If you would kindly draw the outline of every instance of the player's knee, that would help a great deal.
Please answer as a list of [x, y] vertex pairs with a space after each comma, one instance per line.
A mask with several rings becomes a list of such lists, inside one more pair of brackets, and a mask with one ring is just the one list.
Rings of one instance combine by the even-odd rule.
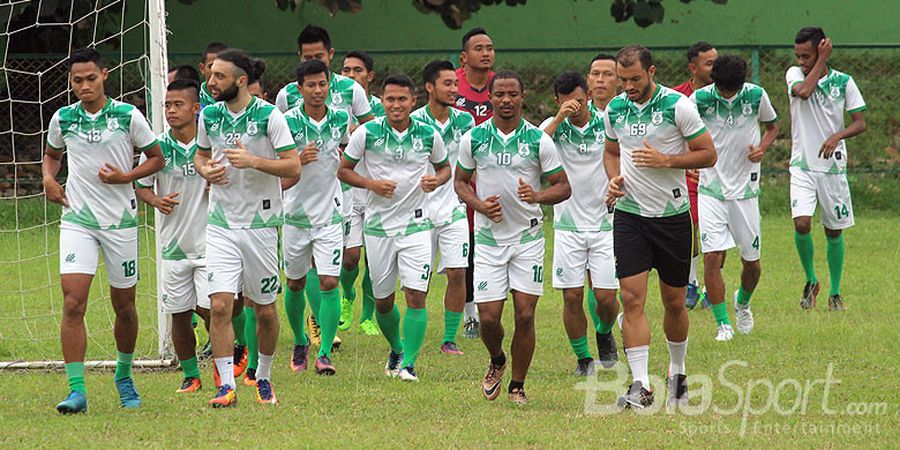
[[754, 261], [743, 261], [743, 268], [744, 272], [752, 277], [759, 278], [761, 274], [761, 265], [759, 259]]
[[811, 229], [811, 219], [808, 217], [798, 217], [794, 219], [795, 231], [800, 234], [808, 234]]
[[277, 311], [273, 304], [269, 305], [262, 306], [256, 309], [256, 313], [257, 323], [265, 327], [268, 327], [274, 324], [277, 320]]
[[233, 299], [225, 297], [211, 296], [210, 316], [219, 319], [230, 319], [233, 309]]
[[302, 291], [305, 286], [305, 276], [304, 278], [297, 280], [292, 279], [288, 279], [288, 289], [295, 292]]
[[623, 289], [621, 296], [624, 313], [629, 314], [635, 313], [639, 314], [643, 313], [644, 303], [645, 298], [632, 291]]
[[836, 238], [842, 235], [842, 230], [833, 230], [826, 228], [824, 228], [825, 233], [828, 238]]
[[583, 301], [581, 296], [577, 295], [577, 293], [572, 294], [564, 293], [564, 308], [566, 312], [571, 313], [575, 313], [583, 311]]
[[63, 304], [63, 317], [67, 320], [83, 320], [86, 311], [87, 303], [86, 299], [84, 300], [78, 299], [72, 296], [65, 296]]
[[515, 324], [517, 329], [522, 329], [522, 327], [534, 327], [534, 308], [526, 308], [515, 311]]
[[376, 311], [380, 314], [386, 314], [392, 311], [394, 304], [394, 299], [392, 295], [388, 297], [383, 299], [376, 299], [375, 303], [375, 307]]
[[448, 285], [464, 286], [466, 278], [466, 270], [459, 268], [455, 268], [451, 269], [446, 269], [446, 272]]
[[325, 291], [330, 291], [338, 287], [339, 280], [337, 277], [329, 276], [323, 276], [319, 278], [320, 284], [320, 290], [324, 292]]
[[725, 251], [714, 251], [714, 252], [703, 253], [704, 269], [705, 272], [713, 272], [717, 270], [721, 270], [724, 261], [725, 255]]

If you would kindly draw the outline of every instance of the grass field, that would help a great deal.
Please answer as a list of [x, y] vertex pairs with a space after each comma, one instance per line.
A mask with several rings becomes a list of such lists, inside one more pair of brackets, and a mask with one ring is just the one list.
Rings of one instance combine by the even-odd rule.
[[[110, 372], [89, 372], [87, 379], [91, 413], [76, 417], [59, 417], [52, 407], [67, 394], [64, 374], [49, 372], [0, 372], [0, 447], [96, 446], [219, 447], [225, 445], [255, 447], [311, 447], [331, 444], [352, 447], [590, 447], [788, 447], [829, 448], [889, 446], [898, 430], [900, 332], [894, 322], [900, 313], [896, 295], [899, 277], [890, 269], [900, 258], [894, 235], [900, 222], [895, 214], [872, 212], [857, 215], [857, 226], [846, 233], [847, 251], [843, 289], [848, 311], [830, 314], [822, 304], [813, 312], [800, 311], [798, 300], [803, 280], [793, 245], [791, 221], [786, 214], [767, 214], [763, 221], [763, 278], [753, 300], [757, 326], [751, 336], [739, 335], [730, 343], [714, 342], [715, 326], [709, 310], [692, 311], [687, 368], [694, 381], [713, 380], [708, 395], [700, 395], [701, 385], [691, 384], [694, 407], [707, 400], [720, 411], [699, 406], [694, 413], [595, 414], [581, 380], [570, 375], [575, 363], [561, 324], [561, 294], [548, 288], [537, 311], [537, 348], [526, 386], [530, 401], [526, 407], [514, 407], [503, 395], [494, 402], [483, 401], [478, 387], [488, 359], [480, 342], [460, 339], [463, 357], [441, 355], [443, 277], [436, 276], [428, 302], [430, 322], [425, 345], [417, 367], [422, 382], [412, 385], [385, 378], [382, 372], [387, 346], [382, 337], [366, 337], [353, 330], [342, 333], [344, 348], [334, 357], [339, 375], [323, 379], [312, 373], [293, 375], [287, 367], [291, 340], [284, 320], [273, 379], [280, 404], [276, 408], [257, 406], [252, 389], [239, 386], [240, 405], [232, 410], [210, 410], [205, 403], [213, 394], [209, 365], [202, 367], [205, 389], [197, 396], [175, 395], [182, 376], [177, 371], [135, 374], [145, 405], [138, 411], [120, 411]], [[661, 327], [659, 294], [652, 288], [647, 308], [652, 334], [650, 373], [664, 377], [668, 360]], [[594, 405], [611, 405], [630, 380], [626, 371], [601, 372], [589, 385], [598, 390]], [[47, 337], [38, 352], [59, 359], [56, 317], [30, 323]], [[817, 270], [827, 290], [824, 238], [817, 230]], [[732, 252], [724, 272], [729, 293], [738, 279], [737, 255]], [[105, 322], [109, 307], [95, 302], [93, 321]], [[1, 280], [7, 290], [14, 279], [5, 268]], [[512, 333], [511, 314], [506, 314], [507, 346]], [[1, 323], [5, 334], [23, 324]], [[2, 254], [9, 255], [11, 244], [5, 242]], [[142, 348], [153, 348], [154, 342], [141, 342]], [[142, 312], [153, 305], [144, 298]], [[4, 317], [16, 309], [3, 306]], [[3, 298], [4, 305], [23, 300]], [[141, 340], [151, 340], [152, 334], [141, 333]], [[46, 280], [47, 274], [39, 270], [36, 277]], [[659, 401], [665, 391], [656, 385]], [[548, 266], [552, 240], [548, 239]], [[0, 339], [2, 347], [12, 340]]]

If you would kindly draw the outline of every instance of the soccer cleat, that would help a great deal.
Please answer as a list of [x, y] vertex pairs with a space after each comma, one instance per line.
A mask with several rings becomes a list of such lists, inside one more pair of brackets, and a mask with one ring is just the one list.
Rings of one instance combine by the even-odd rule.
[[686, 291], [686, 307], [689, 309], [693, 309], [697, 304], [700, 298], [700, 293], [697, 285], [693, 283], [688, 283]]
[[298, 373], [306, 371], [308, 367], [307, 359], [308, 359], [309, 344], [305, 345], [295, 345], [292, 354], [290, 362], [290, 367], [292, 371]]
[[370, 319], [361, 322], [359, 328], [365, 335], [370, 336], [376, 336], [380, 334], [380, 332], [376, 324]]
[[141, 398], [134, 385], [132, 378], [128, 377], [114, 381], [120, 397], [120, 404], [122, 408], [132, 409], [140, 407], [141, 403]]
[[258, 380], [256, 384], [257, 390], [257, 399], [258, 403], [263, 404], [269, 404], [274, 405], [278, 402], [276, 397], [272, 386], [270, 380], [266, 379]]
[[315, 368], [316, 374], [321, 375], [335, 375], [335, 368], [330, 359], [326, 356], [321, 356], [316, 359], [315, 364]]
[[509, 393], [509, 400], [518, 405], [524, 405], [527, 403], [527, 399], [524, 388], [513, 388]]
[[463, 336], [470, 339], [475, 339], [479, 338], [479, 321], [474, 318], [470, 318], [465, 321], [464, 325], [464, 329]]
[[601, 366], [606, 369], [609, 369], [615, 366], [618, 361], [618, 355], [616, 342], [614, 337], [611, 332], [604, 334], [597, 332], [596, 336], [598, 352], [598, 360]]
[[235, 345], [234, 350], [234, 375], [236, 378], [241, 376], [244, 372], [249, 362], [248, 351], [246, 346]]
[[189, 377], [184, 379], [181, 388], [176, 391], [176, 393], [191, 393], [196, 392], [200, 390], [202, 386], [200, 379], [195, 377]]
[[464, 353], [457, 347], [456, 343], [447, 341], [449, 342], [444, 342], [440, 348], [440, 351], [445, 354], [456, 355], [463, 355]]
[[204, 346], [203, 346], [198, 355], [198, 361], [202, 361], [208, 359], [212, 356], [212, 352], [211, 343], [208, 339], [206, 343]]
[[407, 382], [418, 382], [419, 380], [413, 366], [409, 364], [409, 366], [402, 368], [399, 372], [399, 377], [402, 381]]
[[829, 296], [828, 302], [830, 311], [843, 311], [846, 309], [843, 303], [841, 294], [835, 294]]
[[718, 326], [716, 339], [714, 340], [722, 342], [725, 341], [730, 341], [734, 336], [734, 331], [731, 325], [727, 324], [722, 324]]
[[588, 376], [593, 374], [594, 370], [594, 362], [593, 358], [582, 358], [577, 361], [577, 366], [574, 372], [574, 376]]
[[684, 374], [677, 374], [667, 378], [667, 384], [668, 397], [666, 406], [669, 410], [688, 405], [688, 399], [686, 377]]
[[245, 386], [256, 386], [256, 369], [249, 366], [244, 373], [242, 381]]
[[231, 407], [237, 405], [237, 399], [235, 390], [230, 385], [222, 385], [219, 389], [215, 397], [207, 403], [214, 408]]
[[482, 385], [482, 393], [487, 400], [495, 400], [500, 393], [500, 386], [504, 372], [506, 367], [506, 363], [499, 367], [489, 362], [489, 367], [483, 380]]
[[741, 305], [737, 300], [738, 292], [735, 290], [734, 300], [736, 315], [736, 320], [735, 327], [738, 332], [742, 334], [750, 334], [754, 326], [754, 320], [750, 305]]
[[65, 414], [86, 413], [88, 408], [86, 396], [80, 392], [76, 391], [72, 391], [67, 395], [66, 399], [59, 403], [56, 407], [57, 411], [61, 414]]
[[403, 352], [397, 353], [391, 350], [389, 357], [384, 368], [385, 374], [393, 378], [399, 376], [400, 367], [403, 357]]
[[711, 302], [707, 294], [706, 288], [704, 287], [702, 291], [702, 293], [700, 297], [700, 304], [702, 309], [710, 309], [712, 306]]
[[342, 343], [342, 339], [336, 335], [335, 336], [332, 343], [332, 352], [338, 352], [341, 347]]
[[618, 399], [617, 404], [619, 408], [623, 409], [636, 408], [641, 409], [646, 408], [652, 405], [654, 400], [653, 392], [643, 387], [642, 382], [638, 381], [634, 381], [629, 387], [628, 391]]
[[818, 282], [813, 283], [807, 282], [804, 287], [803, 294], [800, 303], [801, 308], [807, 310], [814, 309], [816, 305], [816, 299], [819, 292], [820, 286]]
[[342, 331], [347, 331], [350, 327], [352, 322], [353, 316], [353, 302], [345, 298], [341, 299], [341, 311], [338, 329]]
[[321, 330], [314, 316], [310, 314], [307, 318], [307, 327], [309, 331], [309, 341], [312, 345], [317, 346], [321, 346]]

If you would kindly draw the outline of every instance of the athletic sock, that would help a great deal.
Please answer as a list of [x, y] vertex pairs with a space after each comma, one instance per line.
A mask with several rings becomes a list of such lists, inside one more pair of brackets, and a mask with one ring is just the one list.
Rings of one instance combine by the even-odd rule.
[[404, 356], [402, 367], [406, 367], [414, 365], [425, 337], [427, 322], [427, 315], [426, 308], [416, 309], [411, 307], [407, 307], [403, 321], [403, 334]]
[[445, 327], [444, 330], [444, 335], [442, 343], [449, 342], [455, 342], [456, 337], [463, 313], [461, 312], [456, 312], [445, 309], [444, 316]]
[[342, 266], [340, 274], [340, 285], [343, 292], [343, 298], [344, 298], [351, 302], [355, 302], [356, 296], [355, 283], [359, 274], [359, 266], [357, 265], [354, 269], [350, 270], [347, 269]]
[[667, 341], [670, 358], [669, 371], [669, 375], [673, 376], [677, 374], [685, 375], [685, 364], [684, 364], [688, 343], [687, 338], [684, 341], [678, 342]]
[[505, 364], [507, 359], [505, 353], [501, 352], [499, 356], [495, 357], [491, 357], [491, 364], [496, 367], [501, 367]]
[[689, 279], [689, 283], [699, 287], [698, 274], [698, 266], [700, 258], [700, 255], [696, 255], [691, 258]]
[[190, 358], [185, 360], [180, 360], [180, 365], [182, 369], [184, 378], [199, 378], [200, 375], [197, 358], [198, 357], [194, 356]]
[[466, 321], [473, 319], [478, 321], [478, 315], [477, 306], [474, 301], [465, 303], [464, 308], [464, 317]]
[[251, 307], [245, 307], [244, 311], [245, 319], [245, 334], [247, 338], [248, 364], [247, 369], [251, 368], [256, 369], [258, 366], [258, 347], [257, 324], [255, 310]]
[[274, 358], [274, 354], [270, 355], [266, 355], [260, 352], [259, 355], [259, 365], [256, 376], [258, 380], [266, 380], [270, 378], [270, 373]]
[[80, 393], [86, 395], [86, 388], [84, 376], [84, 363], [82, 362], [65, 363], [65, 369], [69, 385], [70, 391], [75, 391]]
[[363, 298], [362, 309], [362, 313], [360, 318], [360, 322], [373, 319], [373, 315], [375, 311], [375, 301], [368, 265], [363, 273], [362, 288]]
[[240, 313], [232, 318], [232, 322], [235, 336], [238, 346], [246, 346], [245, 323], [244, 309], [242, 309]]
[[599, 331], [600, 323], [600, 319], [596, 311], [597, 307], [597, 300], [595, 295], [593, 289], [587, 289], [587, 301], [588, 311], [595, 329], [595, 331]]
[[582, 337], [574, 339], [569, 338], [569, 342], [576, 356], [579, 360], [588, 358], [593, 359], [590, 352], [588, 342], [587, 336], [582, 336]]
[[321, 299], [319, 312], [316, 316], [317, 322], [321, 329], [321, 343], [318, 355], [319, 357], [324, 356], [331, 357], [331, 351], [332, 343], [336, 334], [341, 312], [341, 295], [339, 289], [335, 288], [328, 291], [321, 291]]
[[730, 325], [726, 303], [724, 302], [717, 304], [712, 304], [711, 307], [714, 317], [718, 326], [724, 324]]
[[633, 381], [640, 381], [645, 389], [650, 390], [649, 376], [648, 374], [649, 346], [647, 345], [625, 348], [625, 352], [633, 377]]
[[802, 234], [795, 231], [794, 241], [800, 258], [801, 263], [805, 273], [807, 282], [811, 283], [815, 283], [818, 281], [815, 274], [814, 261], [814, 246], [812, 237], [810, 233]]
[[303, 346], [308, 344], [306, 333], [304, 329], [305, 325], [305, 319], [304, 314], [306, 303], [304, 290], [295, 291], [288, 288], [285, 292], [284, 300], [286, 313], [293, 336], [293, 341], [295, 345]]
[[404, 344], [400, 334], [400, 312], [395, 304], [390, 312], [383, 314], [376, 311], [375, 316], [381, 331], [394, 353], [399, 354], [404, 351]]
[[320, 287], [317, 270], [316, 268], [312, 268], [307, 272], [305, 290], [310, 307], [314, 317], [318, 319], [319, 310], [321, 299]]
[[115, 380], [117, 381], [122, 379], [131, 377], [131, 373], [133, 357], [133, 353], [128, 353], [128, 354], [117, 351], [117, 360], [115, 372]]
[[827, 237], [827, 259], [830, 277], [830, 295], [840, 295], [840, 286], [842, 275], [843, 260], [845, 248], [843, 234], [836, 237]]
[[195, 313], [193, 313], [191, 317], [191, 323], [193, 328], [196, 328], [199, 322], [198, 315]]
[[219, 374], [222, 385], [229, 385], [232, 389], [236, 388], [234, 373], [234, 365], [233, 356], [229, 356], [225, 357], [215, 357], [215, 364]]
[[753, 291], [745, 290], [743, 286], [741, 286], [738, 291], [737, 302], [739, 305], [746, 306], [749, 304]]

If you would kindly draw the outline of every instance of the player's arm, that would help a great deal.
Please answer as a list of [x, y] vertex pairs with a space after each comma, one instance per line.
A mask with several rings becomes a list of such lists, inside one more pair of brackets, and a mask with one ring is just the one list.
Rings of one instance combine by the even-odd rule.
[[224, 152], [230, 164], [237, 169], [244, 169], [248, 168], [257, 170], [275, 176], [285, 178], [299, 178], [301, 170], [301, 164], [295, 148], [285, 149], [280, 149], [277, 153], [277, 159], [266, 158], [255, 155], [248, 151], [240, 141], [235, 141], [236, 148], [225, 149]]
[[644, 148], [636, 149], [633, 153], [632, 158], [636, 167], [656, 168], [689, 169], [697, 169], [711, 167], [717, 162], [717, 156], [711, 135], [707, 131], [703, 131], [700, 135], [694, 137], [687, 142], [689, 151], [678, 155], [671, 155], [663, 154], [645, 140]]
[[551, 137], [553, 137], [559, 125], [563, 123], [563, 121], [581, 108], [581, 103], [575, 99], [571, 99], [571, 100], [564, 102], [560, 107], [556, 115], [549, 121], [545, 121], [540, 127], [545, 133]]
[[68, 204], [65, 191], [56, 178], [61, 168], [62, 148], [58, 149], [53, 148], [49, 143], [45, 150], [42, 162], [42, 182], [47, 200], [62, 205], [68, 208]]
[[197, 170], [200, 175], [211, 184], [224, 185], [228, 183], [225, 166], [218, 161], [212, 159], [210, 148], [201, 148], [198, 143], [198, 148], [195, 154], [194, 163]]
[[867, 127], [864, 116], [864, 111], [850, 112], [851, 124], [842, 130], [835, 133], [825, 140], [820, 148], [819, 155], [822, 158], [827, 159], [831, 157], [836, 147], [841, 140], [855, 136], [865, 131]]
[[521, 200], [527, 203], [537, 203], [545, 205], [554, 205], [563, 201], [569, 198], [571, 194], [571, 188], [566, 173], [560, 166], [557, 170], [553, 171], [542, 177], [551, 185], [546, 189], [537, 192], [521, 178], [519, 180], [518, 194]]
[[760, 162], [768, 148], [774, 143], [778, 133], [778, 129], [776, 123], [774, 121], [770, 122], [764, 123], [765, 131], [761, 139], [759, 146], [753, 147], [755, 146], [750, 145], [750, 151], [748, 157], [751, 162], [756, 163]]
[[378, 180], [363, 176], [356, 172], [354, 169], [365, 153], [366, 127], [358, 127], [353, 133], [343, 153], [337, 175], [339, 180], [352, 186], [369, 190], [380, 196], [388, 198], [392, 197], [396, 188], [396, 182], [392, 180]]
[[181, 194], [178, 192], [174, 192], [161, 197], [157, 196], [151, 187], [147, 187], [142, 185], [138, 185], [135, 191], [137, 197], [145, 203], [159, 210], [162, 214], [169, 215], [179, 203], [181, 202], [175, 199]]
[[425, 192], [431, 192], [447, 182], [451, 175], [451, 170], [448, 161], [449, 156], [444, 145], [440, 134], [435, 130], [433, 137], [433, 145], [430, 160], [435, 172], [435, 175], [426, 175], [421, 178], [420, 183], [421, 189]]
[[146, 159], [131, 171], [125, 172], [110, 163], [106, 163], [100, 170], [98, 175], [102, 182], [108, 184], [122, 184], [131, 183], [135, 181], [149, 176], [164, 168], [165, 162], [159, 143], [154, 141], [152, 146], [143, 150]]
[[791, 94], [806, 100], [812, 95], [816, 88], [820, 78], [826, 74], [827, 70], [827, 63], [832, 51], [832, 42], [830, 38], [825, 38], [817, 45], [817, 60], [813, 67], [805, 77], [803, 81], [799, 83], [795, 83], [791, 85]]
[[471, 134], [467, 133], [461, 138], [459, 146], [459, 159], [456, 170], [454, 172], [454, 188], [458, 198], [475, 211], [486, 216], [494, 222], [498, 223], [502, 221], [502, 208], [499, 201], [500, 195], [493, 195], [483, 200], [478, 197], [471, 183], [474, 177], [476, 165], [471, 150]]
[[351, 111], [359, 126], [374, 119], [374, 115], [371, 107], [368, 101], [368, 97], [364, 89], [357, 82], [353, 81]]

